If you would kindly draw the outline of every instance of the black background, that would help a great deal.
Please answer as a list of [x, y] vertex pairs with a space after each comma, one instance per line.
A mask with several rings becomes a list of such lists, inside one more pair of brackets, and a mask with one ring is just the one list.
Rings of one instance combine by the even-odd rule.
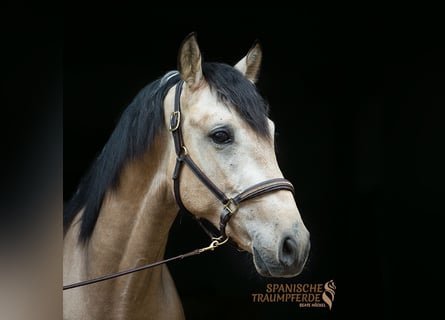
[[[63, 19], [55, 19], [43, 9], [35, 16], [30, 8], [24, 16], [31, 26], [3, 23], [12, 30], [8, 44], [20, 53], [16, 58], [20, 75], [28, 75], [28, 70], [40, 72], [30, 78], [31, 83], [10, 72], [7, 79], [34, 88], [32, 80], [41, 84], [56, 71], [63, 72], [63, 201], [68, 200], [82, 175], [105, 143], [125, 107], [143, 86], [176, 67], [177, 50], [181, 41], [189, 32], [196, 32], [204, 60], [235, 63], [244, 56], [255, 40], [259, 40], [263, 48], [263, 63], [258, 88], [271, 105], [271, 116], [277, 127], [278, 160], [284, 175], [296, 186], [296, 200], [311, 235], [312, 249], [306, 269], [296, 279], [263, 279], [256, 275], [249, 257], [228, 246], [212, 253], [173, 263], [170, 267], [189, 319], [342, 319], [346, 316], [374, 319], [395, 319], [402, 312], [428, 312], [436, 299], [429, 287], [435, 287], [436, 278], [432, 277], [435, 261], [443, 252], [433, 249], [440, 236], [438, 219], [443, 212], [440, 201], [443, 194], [443, 142], [442, 138], [444, 95], [444, 46], [439, 11], [435, 8], [395, 5], [350, 7], [334, 4], [314, 8], [278, 6], [274, 7], [228, 8], [224, 4], [188, 7], [170, 5], [151, 7], [109, 2], [103, 6], [67, 6], [59, 12]], [[253, 304], [251, 293], [264, 293], [265, 283], [323, 283], [333, 278], [337, 287], [333, 310], [311, 308], [305, 309], [289, 303]], [[207, 237], [187, 215], [173, 225], [167, 253], [173, 255], [207, 244]], [[19, 102], [19, 109], [9, 112], [16, 117], [30, 104], [18, 98], [22, 93], [22, 86], [8, 93], [7, 105]], [[42, 113], [60, 115], [60, 108], [31, 110], [35, 120]], [[40, 70], [47, 66], [53, 69], [48, 74]]]
[[[66, 21], [64, 38], [64, 200], [72, 193], [81, 175], [106, 141], [123, 109], [144, 85], [176, 67], [177, 50], [182, 39], [190, 32], [196, 32], [204, 60], [235, 63], [244, 56], [255, 40], [259, 40], [264, 50], [263, 66], [258, 85], [261, 92], [271, 105], [271, 116], [277, 127], [278, 160], [285, 175], [296, 186], [296, 199], [304, 220], [311, 233], [312, 249], [308, 265], [301, 276], [281, 282], [323, 283], [333, 278], [337, 286], [333, 310], [300, 307], [292, 304], [253, 304], [251, 293], [264, 293], [266, 283], [280, 283], [281, 280], [263, 279], [256, 275], [249, 257], [231, 248], [225, 248], [211, 254], [171, 264], [170, 268], [183, 301], [186, 314], [190, 319], [272, 319], [313, 319], [342, 318], [347, 315], [363, 318], [391, 318], [407, 305], [400, 284], [411, 281], [405, 274], [415, 273], [424, 248], [417, 237], [425, 222], [439, 213], [433, 201], [441, 188], [439, 184], [431, 184], [437, 177], [436, 165], [440, 166], [443, 159], [438, 152], [442, 143], [437, 131], [443, 121], [438, 113], [444, 102], [442, 53], [441, 42], [436, 37], [439, 20], [413, 8], [350, 8], [334, 6], [309, 10], [296, 7], [256, 10], [211, 8], [164, 10], [119, 5], [84, 11]], [[173, 226], [167, 255], [173, 255], [207, 244], [207, 238], [191, 219], [184, 217]]]

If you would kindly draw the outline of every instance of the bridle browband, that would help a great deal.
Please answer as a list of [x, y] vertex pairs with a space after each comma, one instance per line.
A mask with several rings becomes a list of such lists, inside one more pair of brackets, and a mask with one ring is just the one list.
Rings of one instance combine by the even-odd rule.
[[212, 251], [216, 248], [226, 243], [229, 239], [226, 230], [227, 225], [233, 215], [237, 212], [239, 205], [243, 202], [273, 191], [280, 190], [286, 190], [294, 193], [293, 185], [287, 179], [281, 178], [277, 178], [271, 179], [252, 185], [233, 197], [229, 197], [215, 185], [191, 158], [185, 145], [183, 140], [181, 126], [181, 111], [180, 98], [184, 81], [180, 80], [176, 86], [174, 104], [174, 110], [170, 116], [169, 130], [172, 134], [177, 158], [172, 178], [174, 183], [174, 194], [177, 203], [182, 210], [188, 211], [181, 199], [180, 192], [180, 174], [184, 164], [188, 166], [195, 175], [216, 197], [224, 206], [220, 215], [219, 230], [219, 236], [214, 236], [201, 222], [200, 224], [211, 237], [212, 241], [209, 246], [163, 260], [96, 278], [75, 283], [69, 285], [63, 286], [63, 290], [74, 288], [99, 282], [111, 279], [164, 264], [168, 262], [181, 259], [208, 251]]

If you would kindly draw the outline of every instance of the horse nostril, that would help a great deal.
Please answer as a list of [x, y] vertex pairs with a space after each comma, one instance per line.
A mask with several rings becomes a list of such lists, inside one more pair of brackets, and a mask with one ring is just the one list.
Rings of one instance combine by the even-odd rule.
[[282, 243], [279, 255], [280, 262], [286, 266], [291, 266], [296, 263], [295, 262], [297, 258], [297, 244], [295, 240], [293, 238], [289, 237], [285, 237]]

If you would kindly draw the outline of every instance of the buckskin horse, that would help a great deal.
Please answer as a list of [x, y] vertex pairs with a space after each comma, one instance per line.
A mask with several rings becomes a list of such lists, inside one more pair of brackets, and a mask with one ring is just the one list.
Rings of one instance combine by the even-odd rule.
[[178, 71], [171, 71], [144, 87], [124, 111], [109, 139], [64, 209], [64, 234], [63, 279], [65, 285], [148, 264], [152, 267], [108, 280], [63, 290], [63, 312], [66, 319], [184, 319], [184, 311], [173, 280], [165, 263], [155, 264], [159, 261], [163, 262], [169, 231], [179, 210], [183, 209], [214, 228], [211, 245], [196, 253], [221, 246], [229, 240], [242, 249], [251, 253], [256, 270], [263, 277], [293, 277], [302, 272], [310, 250], [309, 233], [303, 222], [296, 204], [292, 184], [284, 178], [277, 162], [274, 145], [274, 123], [268, 117], [269, 106], [257, 89], [255, 84], [259, 75], [262, 53], [259, 43], [255, 43], [244, 57], [235, 65], [202, 61], [196, 35], [192, 32], [180, 45], [178, 56]]

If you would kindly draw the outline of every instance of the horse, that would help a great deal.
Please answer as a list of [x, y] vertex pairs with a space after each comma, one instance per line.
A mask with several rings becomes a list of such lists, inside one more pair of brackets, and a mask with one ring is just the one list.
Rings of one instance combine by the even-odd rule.
[[[203, 62], [195, 33], [191, 33], [179, 45], [177, 70], [170, 71], [142, 88], [123, 112], [113, 132], [79, 184], [77, 189], [64, 207], [63, 282], [68, 284], [163, 260], [170, 229], [180, 209], [190, 213], [200, 221], [207, 221], [206, 230], [213, 234], [210, 250], [229, 241], [251, 254], [255, 268], [261, 277], [294, 277], [302, 272], [310, 251], [310, 236], [297, 207], [292, 183], [284, 178], [276, 158], [273, 121], [269, 117], [269, 105], [261, 95], [256, 85], [261, 65], [262, 49], [257, 41], [235, 66], [218, 62]], [[63, 291], [63, 319], [185, 319], [185, 313], [172, 277], [166, 264], [158, 266], [117, 278]]]

